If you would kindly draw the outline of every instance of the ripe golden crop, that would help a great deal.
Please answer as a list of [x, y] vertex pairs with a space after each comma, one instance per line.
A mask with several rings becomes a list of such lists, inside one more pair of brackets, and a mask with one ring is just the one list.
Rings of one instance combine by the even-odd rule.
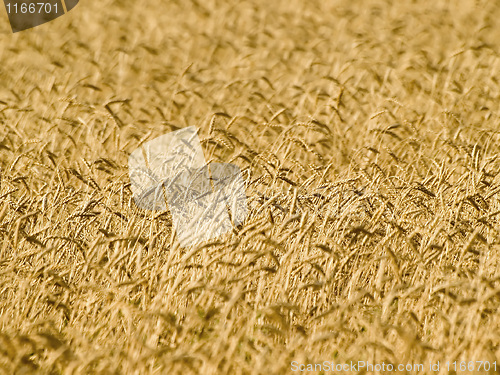
[[[289, 374], [293, 363], [411, 363], [439, 363], [468, 361], [494, 362], [499, 356], [499, 245], [500, 181], [499, 88], [500, 8], [495, 2], [427, 0], [409, 2], [363, 1], [188, 1], [86, 0], [62, 18], [13, 35], [5, 13], [0, 24], [0, 242], [0, 374]], [[181, 249], [174, 233], [170, 211], [145, 211], [134, 204], [127, 166], [130, 153], [152, 138], [189, 126], [197, 127], [206, 161], [237, 164], [245, 179], [249, 218], [230, 233], [193, 248]]]

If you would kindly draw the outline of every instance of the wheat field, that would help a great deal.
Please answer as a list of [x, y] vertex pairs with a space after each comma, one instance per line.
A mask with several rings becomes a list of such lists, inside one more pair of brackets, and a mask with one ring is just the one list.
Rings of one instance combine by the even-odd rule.
[[[398, 373], [436, 374], [428, 364], [441, 362], [439, 373], [496, 374], [495, 368], [470, 371], [445, 368], [445, 362], [482, 361], [493, 364], [500, 356], [500, 81], [500, 5], [493, 1], [469, 0], [360, 1], [280, 0], [229, 1], [85, 0], [63, 18], [13, 35], [3, 8], [0, 33], [0, 374], [259, 374], [328, 373], [324, 370], [294, 371], [291, 364], [365, 362], [426, 365], [423, 371], [407, 370]], [[127, 156], [144, 142], [187, 126], [197, 126], [206, 160], [237, 164], [244, 173], [249, 214], [246, 222], [225, 236], [191, 249], [182, 249], [176, 240], [169, 211], [144, 211], [134, 204], [128, 173]], [[337, 373], [381, 373], [375, 369], [350, 370]]]

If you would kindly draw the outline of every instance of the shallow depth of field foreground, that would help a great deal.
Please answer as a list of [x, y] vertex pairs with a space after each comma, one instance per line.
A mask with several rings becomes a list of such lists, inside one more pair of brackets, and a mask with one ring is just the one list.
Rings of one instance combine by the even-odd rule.
[[[492, 1], [455, 0], [377, 1], [264, 0], [240, 1], [87, 0], [59, 20], [13, 35], [2, 8], [0, 32], [0, 374], [293, 374], [291, 363], [353, 362], [426, 364], [423, 373], [430, 373], [429, 364], [441, 361], [440, 374], [448, 373], [446, 361], [487, 361], [491, 364], [500, 357], [500, 7]], [[133, 202], [127, 165], [128, 155], [145, 141], [186, 126], [197, 126], [206, 159], [239, 165], [247, 185], [249, 217], [231, 234], [196, 248], [182, 249], [176, 241], [169, 211], [141, 211]]]

